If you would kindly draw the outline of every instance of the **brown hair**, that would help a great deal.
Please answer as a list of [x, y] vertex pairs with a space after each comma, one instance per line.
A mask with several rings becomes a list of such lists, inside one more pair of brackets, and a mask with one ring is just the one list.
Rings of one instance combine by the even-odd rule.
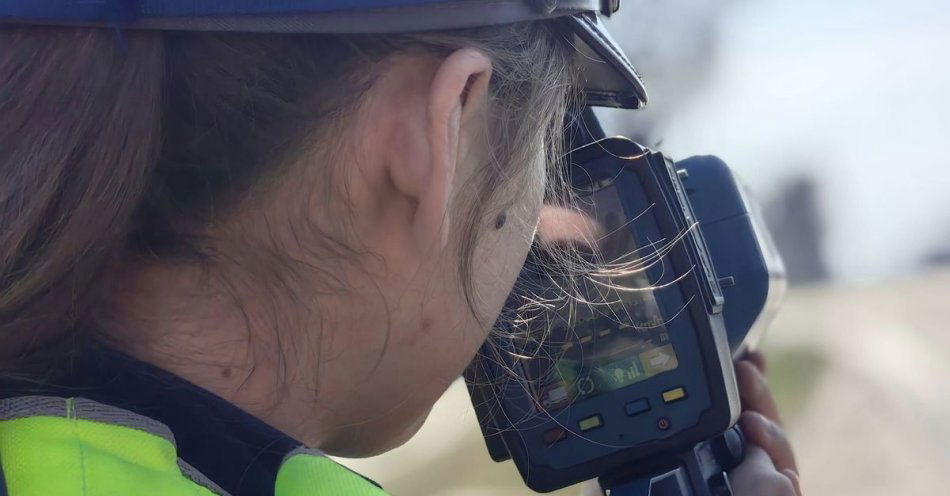
[[[163, 261], [211, 258], [197, 232], [302, 152], [305, 138], [318, 131], [330, 133], [373, 82], [365, 67], [396, 51], [419, 50], [439, 54], [467, 45], [485, 50], [496, 64], [491, 85], [496, 120], [491, 138], [494, 157], [472, 190], [469, 225], [462, 246], [461, 280], [470, 283], [472, 249], [478, 229], [491, 215], [476, 198], [494, 194], [502, 182], [518, 177], [523, 165], [544, 151], [556, 158], [569, 80], [569, 44], [547, 23], [529, 23], [464, 31], [383, 37], [353, 36], [124, 32], [121, 50], [113, 30], [0, 26], [0, 310], [0, 371], [17, 372], [29, 362], [45, 363], [74, 347], [84, 326], [108, 286], [109, 269], [118, 258]], [[466, 286], [470, 302], [477, 296]]]

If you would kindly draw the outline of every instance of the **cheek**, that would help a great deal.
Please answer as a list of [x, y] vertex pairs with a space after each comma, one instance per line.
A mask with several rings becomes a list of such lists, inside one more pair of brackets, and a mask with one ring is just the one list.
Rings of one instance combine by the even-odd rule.
[[504, 222], [497, 218], [492, 220], [484, 228], [485, 232], [476, 251], [473, 263], [473, 271], [480, 319], [489, 325], [483, 330], [487, 332], [499, 313], [513, 286], [522, 268], [537, 229], [543, 198], [544, 177], [542, 173], [534, 174], [522, 184], [516, 202], [504, 209]]
[[[402, 299], [394, 295], [392, 300], [400, 303], [391, 315], [393, 334], [385, 347], [386, 353], [381, 366], [374, 366], [372, 375], [373, 393], [363, 398], [358, 408], [374, 412], [387, 411], [387, 417], [360, 424], [361, 436], [368, 440], [360, 449], [369, 453], [399, 444], [417, 428], [434, 402], [462, 372], [486, 338], [506, 299], [523, 265], [536, 230], [543, 196], [543, 170], [510, 187], [520, 187], [517, 194], [499, 194], [489, 209], [496, 216], [486, 219], [474, 250], [471, 268], [474, 292], [472, 309], [457, 277], [459, 260], [454, 258], [443, 260], [424, 279], [427, 283], [414, 294], [423, 295], [417, 299], [409, 298], [406, 287], [399, 288]], [[498, 214], [504, 212], [504, 223], [498, 222]], [[505, 199], [518, 198], [514, 203]]]

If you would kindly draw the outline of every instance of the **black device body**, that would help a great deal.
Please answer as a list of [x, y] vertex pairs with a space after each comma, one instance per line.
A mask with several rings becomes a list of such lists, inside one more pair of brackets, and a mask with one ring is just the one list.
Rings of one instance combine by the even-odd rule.
[[[582, 206], [592, 218], [622, 211], [626, 220], [621, 226], [640, 256], [649, 260], [634, 277], [656, 288], [649, 293], [662, 319], [638, 319], [627, 310], [577, 316], [583, 310], [547, 309], [535, 314], [533, 322], [523, 322], [524, 300], [552, 302], [563, 289], [538, 260], [528, 260], [500, 321], [501, 330], [488, 341], [465, 375], [490, 454], [497, 462], [512, 458], [529, 488], [543, 493], [596, 477], [616, 495], [627, 494], [647, 480], [661, 487], [725, 485], [715, 480], [735, 462], [738, 431], [727, 432], [737, 419], [740, 410], [732, 360], [753, 337], [749, 330], [762, 329], [781, 292], [783, 272], [736, 181], [721, 160], [703, 156], [678, 163], [624, 138], [608, 138], [579, 147], [569, 155], [572, 181]], [[572, 390], [556, 396], [568, 404], [556, 406], [551, 399], [558, 387]], [[620, 306], [640, 308], [644, 305], [620, 299]], [[557, 357], [573, 354], [568, 368]], [[702, 490], [667, 494], [713, 494]], [[590, 287], [579, 288], [589, 301]], [[544, 312], [560, 315], [541, 319]], [[594, 287], [598, 296], [611, 296]]]

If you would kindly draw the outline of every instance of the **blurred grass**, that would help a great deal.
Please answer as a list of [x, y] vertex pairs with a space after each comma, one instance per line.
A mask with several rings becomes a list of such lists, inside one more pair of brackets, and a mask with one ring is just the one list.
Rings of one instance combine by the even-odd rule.
[[781, 412], [785, 419], [793, 422], [800, 417], [805, 410], [820, 380], [828, 368], [828, 358], [822, 351], [811, 347], [798, 346], [789, 348], [782, 347], [763, 350], [768, 362], [767, 377], [774, 396]]

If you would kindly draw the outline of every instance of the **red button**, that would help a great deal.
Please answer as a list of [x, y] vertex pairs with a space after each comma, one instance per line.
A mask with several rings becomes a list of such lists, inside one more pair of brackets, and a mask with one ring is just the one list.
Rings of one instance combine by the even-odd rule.
[[668, 418], [664, 417], [660, 417], [657, 422], [657, 427], [661, 430], [668, 430], [671, 426], [671, 422]]
[[548, 445], [551, 445], [557, 442], [566, 438], [566, 433], [565, 429], [561, 428], [556, 428], [547, 431], [544, 433], [543, 438], [544, 442]]

